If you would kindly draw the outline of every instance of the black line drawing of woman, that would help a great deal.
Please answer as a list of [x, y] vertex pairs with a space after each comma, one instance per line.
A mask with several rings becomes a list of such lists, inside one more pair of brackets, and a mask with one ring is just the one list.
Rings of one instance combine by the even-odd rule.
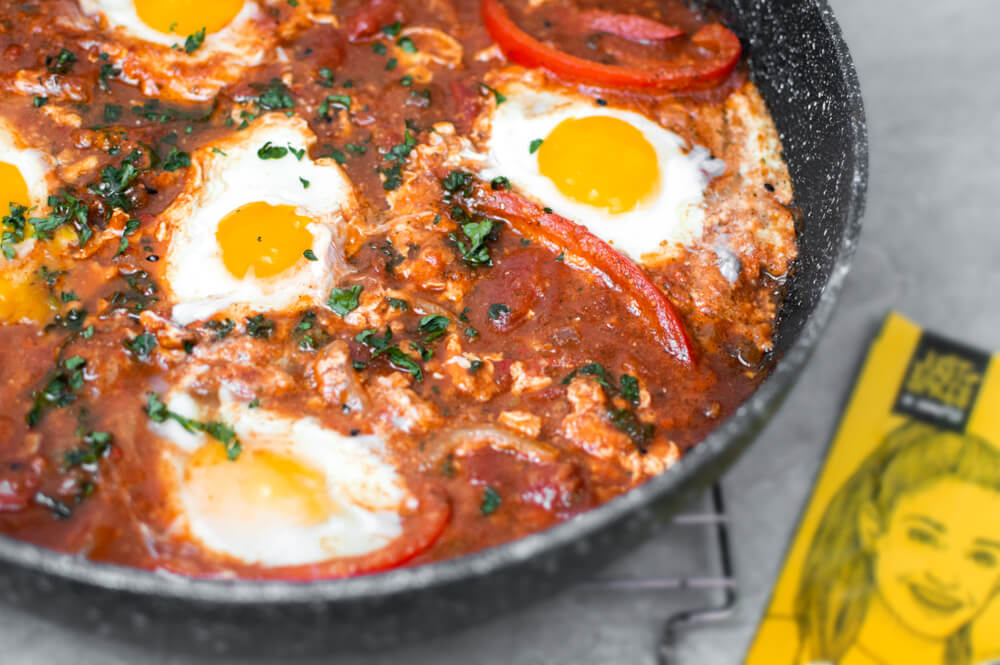
[[794, 607], [800, 641], [798, 662], [826, 662], [839, 664], [972, 665], [971, 626], [1000, 588], [1000, 449], [975, 436], [958, 434], [913, 422], [893, 430], [837, 491], [820, 521], [804, 563]]

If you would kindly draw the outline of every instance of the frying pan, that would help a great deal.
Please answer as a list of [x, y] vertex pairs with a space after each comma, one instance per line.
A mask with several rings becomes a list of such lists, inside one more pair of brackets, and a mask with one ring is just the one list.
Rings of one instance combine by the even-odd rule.
[[754, 77], [778, 126], [801, 213], [798, 262], [788, 281], [787, 298], [779, 315], [776, 346], [780, 357], [771, 375], [745, 404], [671, 469], [628, 493], [553, 528], [504, 545], [460, 558], [358, 578], [301, 583], [197, 580], [91, 562], [0, 536], [0, 600], [102, 634], [203, 652], [266, 654], [269, 648], [287, 655], [384, 647], [464, 626], [555, 592], [634, 547], [693, 492], [720, 475], [752, 439], [792, 385], [832, 313], [858, 238], [867, 182], [867, 134], [858, 81], [841, 33], [825, 0], [721, 0], [715, 3], [744, 43]]

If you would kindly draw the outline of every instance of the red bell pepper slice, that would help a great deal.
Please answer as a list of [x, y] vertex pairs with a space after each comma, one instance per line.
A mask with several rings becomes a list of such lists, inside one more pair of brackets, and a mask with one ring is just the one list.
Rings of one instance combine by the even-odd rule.
[[684, 325], [672, 304], [661, 289], [633, 262], [582, 226], [551, 212], [547, 212], [522, 196], [512, 191], [479, 186], [468, 203], [471, 208], [488, 217], [503, 219], [528, 239], [543, 243], [555, 251], [560, 251], [587, 264], [633, 300], [632, 311], [649, 322], [653, 335], [668, 353], [686, 366], [694, 366], [695, 352]]
[[638, 15], [619, 13], [602, 10], [589, 10], [580, 13], [580, 19], [584, 28], [618, 36], [632, 41], [643, 42], [651, 42], [665, 40], [680, 36], [684, 34], [683, 30]]
[[645, 90], [677, 91], [711, 86], [719, 83], [733, 71], [741, 56], [741, 45], [735, 34], [720, 24], [709, 24], [691, 36], [692, 46], [711, 52], [709, 57], [700, 57], [694, 53], [665, 61], [660, 67], [640, 68], [599, 63], [565, 53], [532, 37], [517, 26], [500, 0], [482, 0], [481, 13], [484, 24], [491, 37], [510, 60], [524, 66], [544, 68], [559, 77], [574, 81], [603, 87]]

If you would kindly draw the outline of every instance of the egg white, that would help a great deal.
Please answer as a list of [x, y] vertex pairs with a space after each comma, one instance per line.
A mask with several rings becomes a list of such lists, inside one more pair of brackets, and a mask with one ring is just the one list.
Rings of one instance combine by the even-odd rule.
[[[26, 182], [32, 207], [40, 209], [44, 206], [51, 191], [51, 183], [53, 176], [53, 165], [51, 159], [42, 151], [27, 147], [17, 131], [4, 119], [0, 118], [0, 162], [11, 164], [17, 168]], [[8, 202], [2, 201], [0, 206], [4, 215], [8, 213]]]
[[[229, 555], [245, 563], [271, 567], [300, 565], [365, 554], [385, 547], [402, 534], [401, 509], [414, 507], [416, 502], [395, 467], [386, 461], [383, 441], [372, 435], [348, 437], [325, 427], [313, 418], [293, 418], [237, 401], [227, 392], [222, 390], [218, 409], [208, 409], [188, 394], [178, 390], [167, 399], [167, 408], [190, 419], [222, 421], [234, 429], [243, 446], [243, 455], [252, 450], [268, 450], [290, 456], [326, 476], [326, 489], [337, 510], [322, 523], [310, 525], [296, 524], [292, 515], [287, 523], [249, 519], [237, 522], [231, 516], [206, 514], [202, 503], [194, 499], [195, 491], [185, 485], [184, 470], [190, 456], [203, 445], [223, 445], [203, 434], [189, 432], [172, 419], [150, 425], [154, 434], [170, 443], [167, 447], [168, 466], [175, 476], [165, 484], [173, 489], [167, 499], [179, 513], [173, 529], [177, 533], [190, 538], [209, 551]], [[223, 464], [240, 464], [238, 459]]]
[[[183, 47], [187, 35], [164, 33], [152, 28], [142, 21], [138, 15], [133, 0], [80, 0], [80, 6], [85, 13], [91, 16], [103, 15], [111, 28], [136, 39], [169, 47], [178, 46]], [[238, 37], [253, 31], [252, 21], [261, 15], [260, 6], [253, 0], [246, 0], [243, 6], [230, 23], [220, 30], [206, 35], [201, 47], [192, 55], [198, 58], [205, 58], [220, 52], [232, 52]], [[252, 60], [249, 65], [257, 64], [262, 56], [260, 52], [247, 51], [243, 54]]]
[[[194, 152], [184, 190], [161, 216], [161, 237], [169, 236], [169, 249], [166, 257], [165, 278], [173, 301], [172, 318], [182, 326], [234, 307], [250, 313], [287, 309], [300, 304], [313, 305], [323, 303], [343, 267], [338, 241], [345, 213], [355, 206], [354, 187], [336, 163], [329, 159], [312, 160], [307, 154], [299, 161], [291, 152], [281, 159], [262, 160], [257, 153], [269, 140], [273, 146], [307, 149], [316, 141], [304, 120], [273, 113], [258, 119], [250, 128], [225, 140]], [[242, 279], [232, 276], [223, 262], [215, 234], [221, 220], [238, 207], [255, 202], [295, 206], [299, 214], [315, 221], [306, 227], [313, 234], [312, 250], [318, 261], [302, 260], [276, 276], [255, 278], [252, 269]], [[310, 182], [307, 189], [300, 178]]]
[[[495, 107], [489, 122], [488, 149], [480, 175], [488, 180], [501, 176], [506, 177], [517, 191], [533, 198], [556, 213], [582, 225], [599, 237], [637, 261], [674, 243], [689, 245], [702, 235], [705, 216], [703, 205], [704, 192], [712, 178], [724, 172], [726, 164], [712, 157], [707, 149], [696, 146], [688, 150], [683, 139], [640, 114], [627, 110], [595, 106], [592, 99], [564, 93], [533, 90], [519, 84], [512, 84], [500, 90], [507, 99]], [[660, 177], [654, 192], [634, 208], [618, 214], [568, 198], [539, 170], [537, 150], [533, 155], [528, 148], [535, 139], [544, 139], [563, 119], [606, 116], [623, 120], [639, 130], [655, 150], [660, 166]]]
[[[0, 161], [13, 165], [19, 171], [27, 186], [32, 214], [39, 215], [46, 209], [48, 197], [52, 194], [55, 188], [55, 180], [54, 166], [49, 156], [42, 151], [28, 147], [14, 127], [0, 117]], [[16, 259], [21, 259], [30, 253], [36, 242], [34, 238], [27, 238], [15, 247]], [[9, 202], [0, 200], [0, 217], [9, 214]], [[8, 260], [0, 253], [0, 263]]]

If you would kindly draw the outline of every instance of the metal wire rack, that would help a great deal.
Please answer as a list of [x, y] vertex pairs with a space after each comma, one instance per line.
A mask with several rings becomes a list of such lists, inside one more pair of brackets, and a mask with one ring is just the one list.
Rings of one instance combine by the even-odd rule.
[[661, 665], [677, 665], [677, 648], [684, 632], [698, 626], [722, 621], [732, 616], [738, 597], [738, 590], [733, 572], [728, 517], [720, 484], [714, 484], [706, 498], [706, 508], [677, 515], [672, 521], [673, 525], [688, 528], [698, 528], [707, 530], [714, 554], [706, 564], [713, 569], [696, 575], [661, 576], [655, 575], [631, 577], [598, 578], [585, 582], [580, 586], [593, 591], [610, 591], [630, 593], [696, 591], [713, 598], [706, 598], [705, 604], [670, 615], [664, 623], [657, 646], [657, 662]]

